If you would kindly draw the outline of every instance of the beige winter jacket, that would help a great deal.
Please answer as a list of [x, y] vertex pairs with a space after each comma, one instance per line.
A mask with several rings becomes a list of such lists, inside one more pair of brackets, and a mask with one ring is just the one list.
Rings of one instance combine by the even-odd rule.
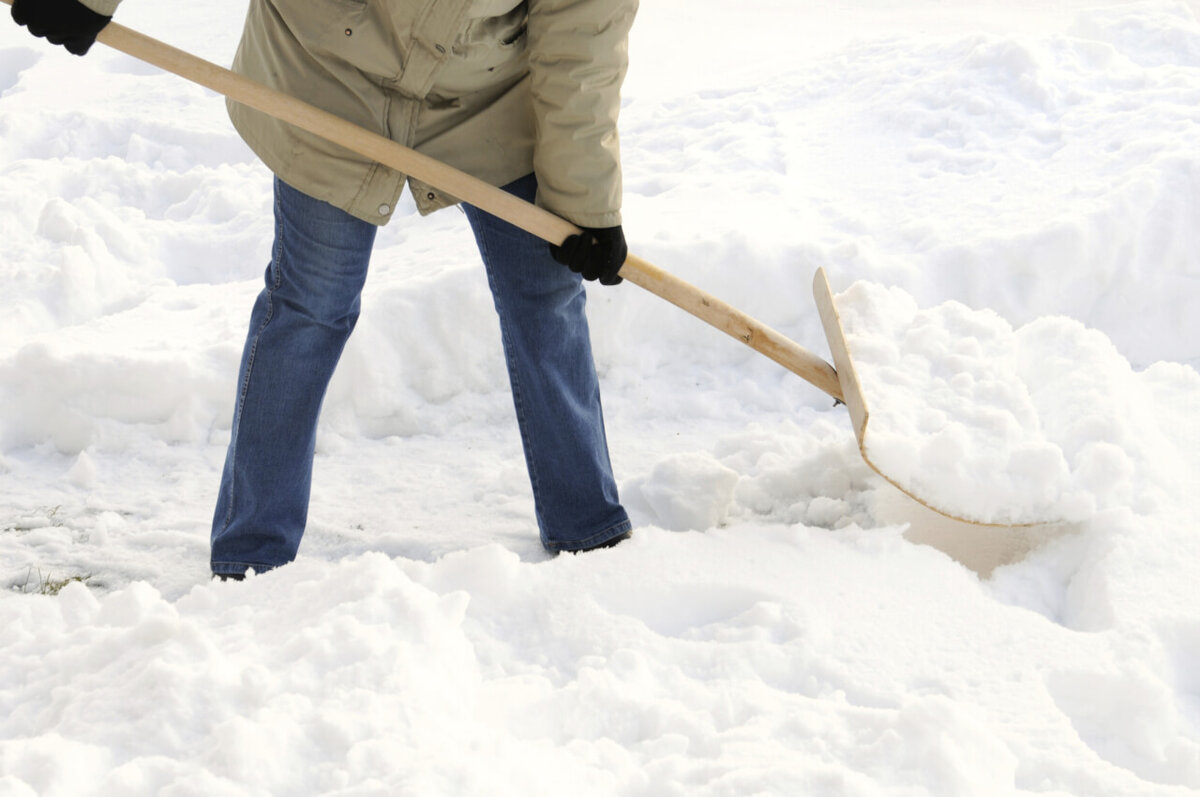
[[[619, 92], [627, 66], [627, 38], [638, 0], [252, 0], [233, 69], [498, 186], [535, 171], [539, 181], [538, 203], [581, 226], [602, 227], [620, 224], [621, 185], [617, 125]], [[230, 102], [229, 111], [235, 127], [264, 163], [287, 184], [378, 225], [388, 222], [407, 176], [243, 106]], [[429, 186], [409, 180], [419, 211], [427, 213], [458, 201]], [[97, 11], [111, 14], [119, 0], [83, 0]]]

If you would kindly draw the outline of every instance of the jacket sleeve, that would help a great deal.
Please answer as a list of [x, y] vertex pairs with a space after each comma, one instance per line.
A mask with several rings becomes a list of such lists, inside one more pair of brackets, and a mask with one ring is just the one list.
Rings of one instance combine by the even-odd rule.
[[81, 4], [85, 6], [94, 12], [104, 16], [113, 16], [121, 0], [80, 0]]
[[534, 167], [539, 183], [538, 204], [584, 227], [606, 227], [619, 225], [622, 188], [617, 124], [621, 87], [628, 65], [628, 35], [638, 6], [637, 0], [529, 0], [528, 49], [536, 132]]

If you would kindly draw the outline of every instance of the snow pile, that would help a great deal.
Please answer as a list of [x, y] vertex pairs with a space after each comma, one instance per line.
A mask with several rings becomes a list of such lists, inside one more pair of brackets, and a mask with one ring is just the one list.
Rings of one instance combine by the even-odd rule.
[[924, 311], [902, 290], [859, 282], [836, 298], [870, 415], [863, 447], [868, 460], [900, 487], [943, 512], [974, 522], [1016, 525], [1087, 520], [1097, 512], [1121, 506], [1151, 512], [1165, 497], [1160, 486], [1176, 484], [1170, 468], [1179, 430], [1192, 422], [1187, 401], [1197, 388], [1196, 371], [1164, 363], [1136, 373], [1105, 336], [1065, 317], [1043, 317], [1016, 330], [993, 311], [974, 311], [955, 301]]
[[[207, 533], [232, 410], [236, 362], [271, 240], [270, 177], [231, 131], [219, 98], [100, 48], [77, 60], [0, 23], [0, 678], [0, 795], [22, 795], [797, 795], [1052, 795], [1182, 797], [1200, 790], [1200, 495], [1200, 323], [1195, 312], [1200, 225], [1200, 22], [1181, 0], [1001, 2], [755, 0], [730, 10], [711, 0], [659, 0], [641, 7], [621, 121], [631, 249], [823, 353], [827, 350], [808, 285], [822, 266], [870, 331], [857, 354], [874, 385], [871, 456], [980, 520], [1067, 520], [1052, 527], [1010, 531], [950, 524], [900, 496], [860, 458], [845, 408], [763, 358], [629, 285], [588, 294], [614, 466], [637, 532], [626, 544], [586, 556], [549, 558], [540, 548], [489, 293], [464, 217], [452, 211], [421, 220], [407, 203], [380, 234], [358, 328], [324, 404], [309, 529], [297, 563], [239, 584], [209, 582]], [[222, 63], [231, 59], [244, 6], [124, 3], [120, 21]]]
[[11, 635], [0, 657], [5, 672], [25, 672], [22, 688], [4, 699], [4, 783], [12, 794], [151, 794], [163, 789], [211, 795], [339, 793], [585, 794], [1010, 793], [1026, 781], [1051, 782], [1064, 794], [1185, 794], [1200, 774], [1187, 690], [1194, 689], [1195, 624], [1174, 624], [1158, 639], [1082, 633], [996, 601], [968, 572], [884, 529], [833, 536], [814, 529], [739, 526], [704, 534], [640, 534], [627, 548], [533, 565], [495, 544], [452, 554], [428, 563], [368, 553], [329, 563], [311, 558], [240, 585], [203, 585], [172, 602], [142, 581], [100, 596], [76, 583], [55, 598], [34, 596], [1, 604]]

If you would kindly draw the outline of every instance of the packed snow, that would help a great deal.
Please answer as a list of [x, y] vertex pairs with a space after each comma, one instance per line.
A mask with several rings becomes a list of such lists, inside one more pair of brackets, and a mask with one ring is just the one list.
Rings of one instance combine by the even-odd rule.
[[[864, 795], [1195, 795], [1200, 788], [1200, 271], [1200, 10], [1195, 2], [812, 0], [654, 0], [639, 11], [622, 111], [626, 231], [633, 250], [827, 356], [809, 285], [818, 266], [827, 270], [849, 315], [879, 327], [855, 356], [874, 388], [872, 454], [892, 474], [985, 521], [1051, 523], [1017, 528], [956, 525], [900, 494], [861, 459], [845, 408], [775, 364], [631, 285], [588, 292], [614, 465], [636, 534], [613, 550], [553, 558], [541, 551], [485, 278], [463, 215], [452, 209], [423, 219], [407, 203], [380, 235], [360, 322], [325, 403], [309, 528], [297, 563], [235, 584], [209, 581], [207, 533], [232, 412], [236, 363], [271, 238], [270, 176], [231, 130], [219, 97], [100, 46], [80, 60], [0, 23], [0, 585], [0, 795]], [[218, 62], [231, 60], [244, 4], [126, 1], [118, 21]]]

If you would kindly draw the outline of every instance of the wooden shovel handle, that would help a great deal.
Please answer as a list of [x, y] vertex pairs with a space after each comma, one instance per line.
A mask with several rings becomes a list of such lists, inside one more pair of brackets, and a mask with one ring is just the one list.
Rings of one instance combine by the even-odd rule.
[[[463, 172], [313, 106], [119, 24], [110, 22], [96, 38], [99, 42], [291, 124], [440, 189], [549, 242], [557, 244], [580, 230], [568, 221]], [[773, 360], [835, 398], [843, 398], [834, 367], [781, 334], [709, 294], [631, 254], [620, 270], [620, 276], [690, 313]]]

